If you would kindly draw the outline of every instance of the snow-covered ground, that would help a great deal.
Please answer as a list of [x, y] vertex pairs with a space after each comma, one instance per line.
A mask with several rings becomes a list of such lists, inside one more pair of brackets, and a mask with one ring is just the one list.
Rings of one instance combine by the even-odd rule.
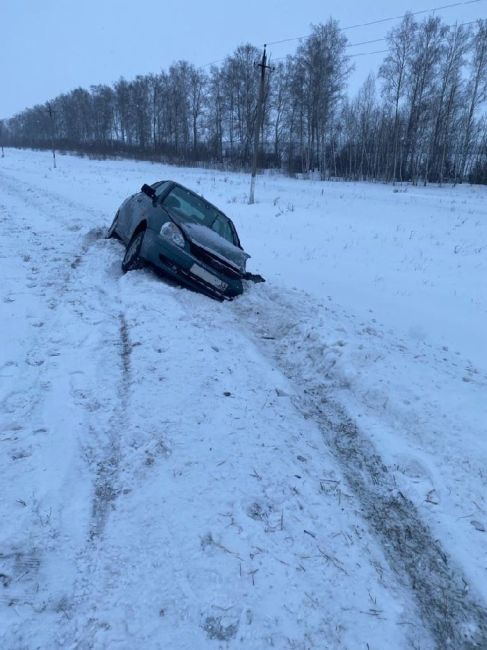
[[[276, 175], [258, 178], [256, 205], [247, 205], [247, 176], [124, 161], [96, 161], [61, 155], [54, 171], [49, 153], [8, 150], [0, 161], [1, 321], [0, 378], [0, 647], [5, 649], [262, 648], [487, 648], [487, 187], [419, 188], [291, 180]], [[232, 303], [218, 303], [164, 282], [148, 270], [121, 275], [121, 244], [102, 237], [120, 202], [144, 183], [172, 177], [214, 201], [235, 221], [244, 247], [252, 256], [249, 268], [267, 278]]]

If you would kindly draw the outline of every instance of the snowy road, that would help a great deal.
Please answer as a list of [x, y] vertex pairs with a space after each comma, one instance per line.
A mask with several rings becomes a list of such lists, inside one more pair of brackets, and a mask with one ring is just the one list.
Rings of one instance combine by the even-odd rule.
[[[285, 279], [285, 239], [295, 248], [295, 208], [283, 211], [291, 220], [280, 224], [281, 245], [276, 253], [260, 235], [268, 226], [254, 219], [237, 195], [245, 186], [243, 177], [122, 162], [96, 162], [62, 156], [58, 170], [50, 170], [47, 154], [8, 151], [0, 169], [2, 285], [1, 415], [0, 644], [2, 648], [315, 648], [476, 648], [487, 644], [485, 373], [482, 356], [475, 363], [422, 336], [405, 339], [392, 322], [387, 327], [312, 287], [304, 293], [295, 274]], [[149, 271], [120, 274], [121, 244], [102, 237], [119, 201], [143, 182], [174, 175], [219, 203], [235, 218], [244, 242], [269, 280], [230, 304], [220, 304], [163, 282]], [[272, 178], [261, 213], [268, 214], [276, 207], [275, 193], [295, 192], [295, 182]], [[466, 200], [466, 215], [479, 208], [461, 188], [455, 200]], [[302, 278], [313, 270], [302, 264]], [[277, 275], [266, 266], [274, 259]], [[483, 311], [482, 296], [473, 298]]]

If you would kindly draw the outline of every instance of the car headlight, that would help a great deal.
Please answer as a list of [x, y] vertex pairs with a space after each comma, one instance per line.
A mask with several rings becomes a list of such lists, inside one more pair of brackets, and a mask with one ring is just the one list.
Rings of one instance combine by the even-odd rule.
[[184, 247], [185, 241], [183, 235], [181, 231], [174, 223], [170, 222], [165, 222], [162, 226], [160, 230], [160, 235], [174, 244], [180, 247]]

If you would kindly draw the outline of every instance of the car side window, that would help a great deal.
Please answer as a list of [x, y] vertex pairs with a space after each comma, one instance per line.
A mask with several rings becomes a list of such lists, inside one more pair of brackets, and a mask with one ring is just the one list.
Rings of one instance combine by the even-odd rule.
[[162, 181], [151, 186], [155, 189], [155, 197], [158, 198], [164, 193], [168, 186], [170, 182], [171, 181]]
[[199, 215], [194, 213], [195, 211], [190, 203], [189, 203], [187, 194], [179, 188], [175, 186], [163, 200], [162, 205], [171, 213], [175, 213], [176, 216], [187, 217], [191, 217], [198, 220]]
[[190, 218], [207, 226], [211, 225], [215, 218], [217, 211], [196, 195], [182, 187], [175, 186], [166, 197], [163, 202], [164, 207], [178, 212], [182, 215]]

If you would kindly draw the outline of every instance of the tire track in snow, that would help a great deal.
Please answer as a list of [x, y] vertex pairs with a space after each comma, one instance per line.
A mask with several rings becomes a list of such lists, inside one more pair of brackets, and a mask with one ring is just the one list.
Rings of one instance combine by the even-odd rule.
[[[119, 294], [118, 280], [121, 275], [113, 272], [108, 255], [102, 255], [98, 265], [94, 256], [113, 248], [116, 242], [103, 240], [101, 251], [92, 250], [90, 245], [87, 251], [74, 258], [71, 267], [74, 277], [78, 276], [78, 290], [82, 298], [75, 310], [81, 319], [92, 318], [93, 313], [102, 312], [103, 318], [96, 324], [104, 323], [103, 336], [98, 338], [96, 347], [89, 351], [96, 363], [96, 387], [106, 387], [101, 396], [109, 399], [103, 412], [85, 413], [89, 435], [80, 442], [87, 466], [92, 476], [91, 512], [84, 546], [80, 549], [77, 560], [77, 575], [71, 599], [77, 606], [76, 616], [59, 635], [60, 648], [69, 639], [72, 643], [71, 648], [88, 650], [94, 646], [98, 631], [105, 625], [99, 615], [100, 598], [105, 595], [99, 592], [100, 586], [93, 580], [94, 576], [103, 576], [112, 571], [110, 554], [105, 547], [104, 532], [122, 490], [120, 482], [123, 471], [124, 442], [129, 426], [129, 408], [132, 380], [130, 327]], [[92, 267], [90, 273], [84, 273], [88, 264]], [[99, 279], [95, 275], [100, 269], [103, 273]], [[90, 295], [94, 295], [94, 300], [90, 300]]]
[[276, 361], [282, 371], [297, 387], [295, 402], [304, 417], [313, 419], [320, 428], [327, 445], [339, 463], [346, 479], [361, 503], [364, 517], [379, 540], [391, 566], [409, 588], [416, 599], [421, 617], [430, 630], [439, 648], [453, 648], [463, 650], [487, 647], [487, 609], [470, 590], [469, 583], [461, 569], [449, 556], [421, 518], [413, 502], [397, 490], [393, 477], [373, 444], [349, 416], [334, 396], [334, 386], [325, 386], [318, 376], [310, 380], [309, 367], [304, 367], [293, 353], [298, 338], [302, 348], [306, 346], [305, 338], [300, 331], [300, 323], [312, 322], [314, 313], [310, 297], [290, 292], [279, 292], [265, 287], [233, 303], [234, 311], [247, 334], [265, 353]]
[[[112, 512], [122, 491], [121, 478], [124, 472], [124, 444], [129, 428], [129, 409], [132, 379], [131, 356], [132, 344], [130, 338], [129, 325], [118, 295], [116, 277], [105, 278], [109, 283], [109, 305], [106, 300], [107, 294], [102, 294], [105, 298], [103, 305], [108, 311], [108, 330], [105, 323], [105, 332], [97, 347], [90, 350], [90, 354], [97, 360], [95, 388], [106, 387], [99, 396], [108, 400], [103, 409], [85, 413], [87, 436], [80, 441], [86, 466], [90, 474], [91, 492], [90, 514], [84, 544], [80, 547], [76, 561], [76, 576], [70, 600], [76, 608], [76, 614], [59, 629], [57, 638], [59, 647], [64, 647], [68, 640], [71, 648], [88, 650], [94, 647], [97, 635], [105, 624], [99, 610], [108, 591], [100, 591], [105, 578], [116, 571], [115, 565], [116, 559], [112, 557], [110, 548], [106, 548], [104, 533]], [[81, 311], [89, 310], [94, 306], [87, 301]], [[77, 265], [81, 271], [89, 259]]]
[[[73, 240], [80, 252], [74, 257], [71, 264], [67, 264], [65, 259], [58, 257], [59, 251], [53, 261], [49, 247], [43, 246], [42, 235], [32, 229], [31, 222], [20, 212], [15, 215], [17, 220], [15, 237], [18, 241], [18, 230], [27, 235], [26, 247], [22, 256], [24, 263], [32, 266], [28, 278], [32, 283], [26, 286], [29, 291], [37, 290], [42, 300], [46, 302], [50, 310], [56, 310], [64, 294], [73, 288], [73, 277], [80, 260], [100, 238], [104, 232], [99, 228], [94, 228]], [[45, 362], [58, 355], [56, 351], [48, 352], [52, 346], [52, 335], [48, 332], [59, 329], [58, 319], [54, 318], [47, 328], [44, 322], [38, 323], [36, 333], [31, 338], [31, 344], [27, 353], [25, 363], [30, 367], [29, 376], [33, 376], [36, 369], [34, 384], [39, 385], [42, 376], [48, 373]], [[8, 175], [0, 173], [1, 186], [11, 200], [34, 209], [46, 217], [51, 216], [51, 211], [44, 201], [30, 196], [28, 192], [21, 194]], [[2, 401], [2, 408], [9, 412], [18, 412], [19, 400], [23, 405], [23, 419], [29, 419], [42, 402], [42, 390], [36, 391], [34, 399], [27, 399], [23, 392], [15, 389], [5, 395]], [[8, 215], [7, 206], [0, 205], [0, 211]], [[57, 197], [58, 202], [62, 202], [61, 197]], [[15, 300], [7, 297], [6, 300]], [[16, 243], [22, 248], [22, 244]], [[8, 219], [4, 216], [3, 221]]]
[[[117, 352], [114, 362], [118, 369], [118, 377], [115, 388], [116, 396], [111, 405], [111, 413], [105, 423], [100, 421], [97, 414], [89, 426], [90, 430], [89, 441], [85, 441], [85, 454], [89, 468], [94, 471], [91, 504], [91, 514], [85, 543], [77, 559], [77, 575], [71, 600], [78, 605], [76, 615], [64, 631], [60, 631], [58, 641], [60, 647], [64, 647], [67, 640], [71, 643], [70, 650], [91, 650], [95, 645], [98, 632], [106, 624], [100, 617], [99, 606], [108, 593], [100, 593], [99, 578], [113, 571], [110, 567], [111, 557], [105, 548], [104, 533], [112, 512], [122, 491], [120, 483], [121, 466], [123, 461], [123, 440], [127, 427], [127, 408], [130, 398], [131, 366], [130, 362], [131, 346], [128, 324], [124, 312], [117, 314], [117, 339], [110, 347], [109, 356], [105, 356], [105, 363], [111, 363], [109, 357], [115, 348]], [[121, 307], [117, 300], [117, 308]]]
[[[45, 232], [34, 231], [32, 218], [26, 218], [21, 210], [16, 216], [22, 223], [22, 232], [26, 232], [29, 242], [28, 251], [29, 257], [34, 254], [37, 265], [36, 272], [40, 272], [41, 289], [50, 294], [48, 302], [51, 309], [55, 309], [60, 299], [72, 284], [72, 280], [81, 261], [91, 248], [104, 235], [104, 231], [94, 219], [97, 215], [94, 211], [75, 203], [67, 201], [62, 196], [39, 188], [35, 190], [27, 183], [0, 171], [0, 182], [3, 190], [13, 202], [28, 208], [27, 213], [30, 217], [32, 208], [44, 217], [44, 226], [50, 223], [55, 226], [53, 230]], [[83, 230], [78, 217], [66, 221], [66, 204], [77, 214], [81, 211], [90, 215], [93, 227]], [[49, 240], [42, 242], [43, 235]]]
[[102, 535], [115, 500], [120, 492], [118, 483], [121, 455], [121, 435], [126, 424], [127, 414], [127, 406], [129, 398], [131, 377], [131, 366], [130, 362], [131, 346], [127, 321], [123, 312], [118, 315], [119, 323], [119, 334], [120, 340], [118, 345], [121, 370], [121, 376], [117, 390], [119, 404], [109, 422], [108, 443], [102, 457], [97, 463], [97, 467], [92, 508], [92, 519], [90, 529], [90, 540], [93, 541]]
[[[101, 350], [90, 346], [88, 356], [94, 363], [102, 355], [101, 370], [118, 368], [116, 376], [96, 383], [107, 385], [111, 380], [112, 397], [109, 406], [110, 413], [103, 417], [103, 408], [91, 407], [89, 403], [104, 397], [95, 395], [83, 372], [76, 371], [76, 384], [71, 387], [72, 400], [76, 403], [85, 422], [85, 434], [79, 441], [81, 455], [92, 476], [92, 489], [91, 514], [84, 546], [78, 549], [76, 561], [77, 573], [72, 593], [67, 596], [68, 611], [77, 614], [70, 624], [70, 613], [56, 632], [57, 643], [64, 648], [67, 639], [76, 641], [73, 648], [92, 648], [101, 621], [97, 612], [100, 595], [92, 583], [93, 575], [105, 573], [109, 569], [104, 545], [103, 534], [117, 499], [121, 493], [120, 478], [122, 459], [122, 441], [127, 428], [132, 376], [129, 324], [119, 296], [118, 279], [121, 274], [114, 274], [110, 268], [109, 256], [103, 255], [98, 265], [94, 256], [103, 251], [99, 250], [105, 230], [99, 227], [99, 216], [97, 212], [52, 192], [47, 192], [1, 173], [0, 180], [13, 201], [20, 206], [18, 213], [28, 231], [33, 250], [42, 255], [43, 287], [53, 316], [50, 329], [62, 331], [64, 322], [74, 319], [79, 324], [76, 329], [90, 337], [93, 323], [98, 333], [100, 324], [104, 322]], [[43, 232], [33, 232], [24, 214], [42, 214]], [[88, 215], [87, 230], [81, 227], [80, 213]], [[37, 339], [31, 348], [35, 351], [46, 347]], [[102, 247], [118, 248], [116, 242], [106, 241]], [[96, 274], [103, 267], [103, 279], [96, 279]], [[85, 275], [86, 264], [91, 264], [91, 272]]]
[[[40, 272], [29, 291], [37, 291], [48, 307], [49, 321], [29, 341], [28, 359], [34, 360], [23, 374], [22, 385], [25, 393], [27, 383], [36, 400], [14, 399], [17, 393], [4, 397], [12, 402], [17, 419], [30, 422], [34, 412], [42, 408], [45, 397], [39, 385], [40, 377], [50, 377], [58, 362], [57, 358], [45, 360], [38, 355], [50, 350], [52, 336], [63, 341], [63, 347], [74, 349], [89, 344], [89, 353], [69, 355], [71, 401], [85, 423], [84, 434], [79, 440], [80, 452], [93, 476], [91, 515], [85, 545], [77, 551], [78, 573], [71, 596], [67, 596], [65, 613], [61, 612], [60, 627], [55, 633], [59, 647], [66, 647], [62, 630], [82, 602], [87, 604], [87, 616], [76, 622], [78, 640], [88, 648], [97, 621], [91, 617], [97, 601], [91, 597], [90, 578], [100, 565], [103, 532], [119, 492], [118, 479], [121, 454], [120, 437], [126, 424], [126, 410], [130, 389], [130, 339], [128, 325], [119, 300], [100, 282], [93, 283], [93, 274], [88, 274], [89, 283], [83, 281], [85, 260], [97, 260], [89, 254], [99, 243], [104, 231], [98, 227], [81, 231], [78, 205], [73, 206], [74, 219], [66, 220], [66, 202], [61, 196], [32, 189], [25, 183], [0, 174], [0, 182], [17, 222], [17, 228], [24, 236], [18, 247], [20, 253], [27, 251], [35, 259]], [[101, 334], [104, 341], [110, 341], [110, 347], [103, 357], [113, 366], [113, 350], [118, 350], [114, 363], [119, 369], [119, 378], [114, 387], [116, 398], [110, 405], [112, 414], [98, 425], [102, 412], [85, 373], [83, 355], [96, 364], [100, 352], [92, 346], [93, 324], [96, 344], [99, 322], [106, 323]], [[54, 547], [46, 543], [46, 552], [54, 553]], [[110, 334], [113, 329], [117, 334], [115, 342]], [[118, 285], [108, 272], [114, 288]], [[56, 507], [63, 509], [64, 505], [61, 501]], [[107, 259], [102, 260], [103, 267], [107, 264]]]

